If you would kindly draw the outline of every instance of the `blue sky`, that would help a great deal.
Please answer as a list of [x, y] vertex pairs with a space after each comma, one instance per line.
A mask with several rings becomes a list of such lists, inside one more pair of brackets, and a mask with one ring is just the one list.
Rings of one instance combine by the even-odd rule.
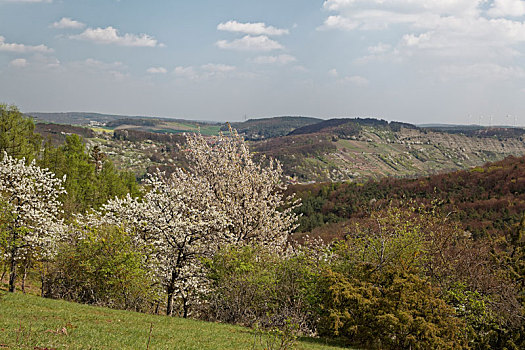
[[324, 118], [366, 116], [417, 123], [467, 123], [525, 125], [525, 0], [244, 0], [143, 1], [125, 0], [0, 0], [0, 102], [17, 105], [23, 111], [86, 111], [134, 115], [167, 116], [187, 119], [233, 121], [249, 118], [283, 115], [304, 115]]

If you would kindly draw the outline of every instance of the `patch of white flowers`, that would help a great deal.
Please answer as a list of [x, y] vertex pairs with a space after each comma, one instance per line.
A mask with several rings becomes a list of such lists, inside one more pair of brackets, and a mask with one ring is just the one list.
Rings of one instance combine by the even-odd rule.
[[168, 313], [173, 312], [173, 298], [177, 296], [185, 297], [189, 284], [197, 288], [200, 284], [198, 264], [200, 257], [206, 256], [217, 243], [215, 239], [227, 224], [226, 219], [215, 207], [211, 193], [197, 176], [178, 169], [169, 177], [159, 172], [148, 177], [146, 184], [150, 189], [142, 199], [131, 198], [128, 194], [127, 198], [110, 200], [99, 212], [94, 212], [84, 216], [79, 216], [79, 221], [96, 226], [107, 224], [124, 226], [132, 235], [138, 248], [142, 250], [146, 258], [145, 265], [159, 283], [166, 288], [168, 295]]
[[242, 138], [235, 130], [230, 128], [231, 136], [220, 136], [212, 139], [212, 143], [200, 134], [192, 134], [187, 136], [187, 148], [186, 152], [191, 171], [204, 181], [213, 193], [214, 202], [218, 208], [228, 219], [228, 225], [222, 233], [224, 239], [229, 242], [243, 244], [253, 242], [273, 247], [277, 250], [283, 250], [287, 243], [288, 236], [297, 226], [297, 216], [291, 211], [299, 204], [291, 198], [283, 198], [283, 192], [287, 186], [282, 182], [283, 174], [281, 163], [272, 159], [255, 162], [246, 144]]
[[16, 159], [4, 153], [3, 158], [0, 162], [0, 186], [1, 214], [5, 222], [4, 241], [4, 257], [11, 263], [11, 274], [16, 278], [16, 260], [30, 256], [43, 259], [51, 257], [55, 254], [57, 245], [64, 231], [63, 221], [59, 217], [62, 212], [59, 196], [65, 193], [63, 185], [65, 179], [56, 178], [53, 173], [36, 165], [34, 161], [27, 165], [25, 159]]

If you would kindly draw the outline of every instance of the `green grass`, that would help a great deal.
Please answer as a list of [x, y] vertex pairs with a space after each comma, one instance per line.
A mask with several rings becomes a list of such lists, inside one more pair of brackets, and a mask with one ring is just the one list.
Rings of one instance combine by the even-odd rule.
[[[29, 295], [0, 292], [0, 349], [147, 349], [149, 338], [149, 349], [264, 349], [266, 343], [256, 338], [253, 332], [249, 329], [236, 326], [137, 313], [83, 305], [62, 301], [47, 299]], [[322, 344], [320, 339], [304, 339], [296, 344], [296, 349], [328, 350], [341, 348]]]

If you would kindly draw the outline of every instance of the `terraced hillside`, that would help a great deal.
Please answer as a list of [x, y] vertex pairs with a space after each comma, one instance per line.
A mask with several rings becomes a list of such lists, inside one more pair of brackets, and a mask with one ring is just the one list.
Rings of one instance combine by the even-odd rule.
[[[267, 155], [276, 157], [283, 162], [286, 173], [295, 178], [297, 182], [320, 181], [335, 181], [375, 179], [387, 176], [402, 177], [414, 177], [467, 168], [502, 159], [509, 155], [519, 156], [525, 154], [525, 143], [522, 136], [509, 137], [493, 136], [489, 137], [469, 136], [459, 133], [437, 132], [419, 128], [400, 127], [398, 131], [383, 127], [369, 126], [360, 126], [353, 136], [343, 136], [332, 133], [317, 132], [306, 135], [290, 135], [283, 138], [269, 140], [252, 144], [255, 150]], [[300, 143], [307, 152], [298, 151]]]

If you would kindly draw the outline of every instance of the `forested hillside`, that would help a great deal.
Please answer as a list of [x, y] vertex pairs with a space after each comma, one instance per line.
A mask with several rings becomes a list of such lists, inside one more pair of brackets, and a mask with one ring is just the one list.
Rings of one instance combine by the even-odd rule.
[[[284, 116], [282, 117], [251, 119], [244, 122], [231, 123], [231, 126], [236, 129], [239, 133], [243, 134], [247, 140], [259, 140], [283, 136], [288, 134], [299, 128], [309, 125], [314, 125], [323, 121], [317, 118], [303, 117], [288, 117]], [[228, 131], [228, 126], [224, 125], [221, 129], [223, 131]]]
[[[478, 237], [500, 235], [508, 232], [520, 221], [525, 209], [525, 157], [510, 157], [501, 161], [487, 164], [466, 170], [413, 179], [384, 178], [380, 180], [361, 183], [324, 183], [292, 186], [289, 190], [299, 195], [303, 204], [299, 210], [302, 214], [300, 231], [309, 231], [319, 227], [318, 232], [338, 230], [341, 238], [345, 233], [344, 227], [350, 225], [356, 220], [365, 217], [374, 209], [400, 205], [410, 200], [427, 206], [434, 205], [451, 218], [460, 222], [463, 228]], [[340, 223], [339, 225], [322, 228], [325, 223]]]

